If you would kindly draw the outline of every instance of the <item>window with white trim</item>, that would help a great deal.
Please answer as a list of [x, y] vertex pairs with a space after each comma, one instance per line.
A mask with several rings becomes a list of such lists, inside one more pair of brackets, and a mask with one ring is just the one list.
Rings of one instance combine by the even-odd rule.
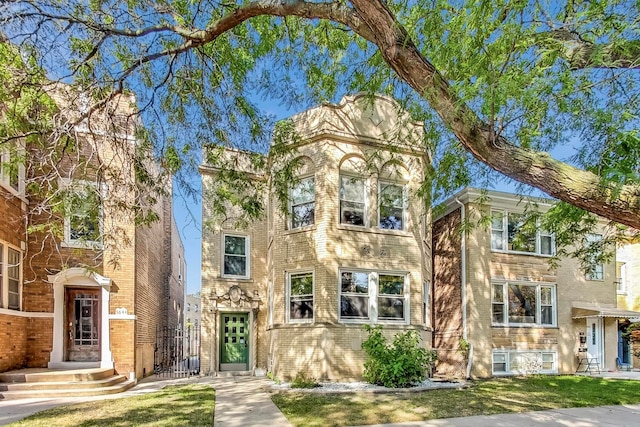
[[600, 281], [604, 280], [604, 264], [597, 259], [601, 256], [602, 249], [597, 246], [601, 246], [603, 238], [603, 236], [599, 234], [589, 234], [584, 237], [590, 246], [594, 246], [593, 250], [596, 251], [590, 255], [589, 267], [585, 273], [586, 279], [592, 281]]
[[345, 175], [340, 175], [340, 187], [339, 191], [340, 203], [340, 223], [345, 224], [364, 227], [367, 226], [366, 187], [366, 182], [364, 178]]
[[290, 211], [291, 229], [299, 228], [312, 225], [314, 224], [315, 216], [315, 182], [314, 177], [307, 177], [299, 180], [290, 188]]
[[102, 203], [101, 196], [98, 189], [95, 184], [86, 182], [78, 182], [68, 186], [64, 199], [65, 215], [64, 227], [65, 235], [65, 243], [70, 246], [77, 247], [96, 247], [101, 245], [102, 237]]
[[250, 274], [250, 256], [249, 237], [245, 235], [229, 234], [225, 233], [223, 236], [223, 269], [222, 273], [224, 277], [228, 277], [249, 278]]
[[492, 373], [495, 375], [511, 375], [542, 374], [553, 374], [558, 372], [557, 361], [557, 351], [552, 351], [520, 350], [516, 351], [504, 350], [497, 350], [492, 352]]
[[552, 256], [555, 252], [555, 239], [553, 234], [540, 229], [539, 224], [531, 229], [531, 225], [526, 223], [524, 214], [497, 210], [491, 210], [491, 250], [534, 254]]
[[314, 318], [314, 275], [313, 271], [300, 271], [287, 273], [287, 315], [288, 321], [292, 323], [297, 322], [311, 322]]
[[626, 278], [626, 274], [627, 266], [625, 262], [616, 262], [616, 289], [618, 294], [626, 294], [627, 290]]
[[408, 276], [403, 273], [384, 272], [357, 270], [340, 270], [340, 320], [353, 321], [396, 322], [406, 323], [408, 319]]
[[16, 310], [19, 310], [21, 305], [21, 272], [22, 252], [1, 242], [0, 244], [0, 307]]
[[557, 317], [555, 285], [517, 282], [492, 283], [492, 325], [541, 326], [555, 326]]
[[24, 192], [25, 171], [24, 162], [24, 150], [19, 146], [15, 144], [6, 144], [7, 148], [0, 150], [0, 183], [6, 187], [11, 189], [19, 194], [23, 194]]
[[406, 201], [405, 186], [400, 184], [390, 182], [380, 181], [379, 186], [378, 198], [379, 228], [384, 229], [401, 230], [405, 229], [406, 217]]

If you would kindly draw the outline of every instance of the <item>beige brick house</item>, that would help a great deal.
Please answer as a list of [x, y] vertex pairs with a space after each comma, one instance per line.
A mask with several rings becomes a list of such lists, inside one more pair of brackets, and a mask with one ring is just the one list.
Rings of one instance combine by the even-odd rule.
[[[618, 248], [616, 252], [616, 272], [617, 300], [618, 308], [627, 310], [640, 311], [640, 243], [628, 244]], [[640, 358], [634, 357], [631, 347], [631, 342], [622, 335], [631, 321], [640, 321], [640, 317], [630, 319], [630, 321], [622, 323], [618, 341], [618, 352], [621, 363], [630, 365], [636, 368], [640, 367]], [[640, 343], [635, 343], [636, 349], [640, 349]]]
[[[76, 149], [59, 163], [60, 177], [55, 183], [61, 187], [83, 187], [63, 215], [36, 209], [36, 203], [41, 203], [40, 195], [25, 192], [25, 179], [34, 178], [31, 158], [12, 175], [5, 170], [0, 179], [0, 332], [0, 373], [22, 368], [105, 368], [133, 379], [153, 373], [156, 327], [181, 322], [185, 283], [174, 269], [184, 270], [184, 254], [172, 212], [171, 190], [152, 207], [159, 219], [150, 226], [137, 225], [132, 213], [116, 209], [115, 195], [121, 196], [118, 203], [138, 197], [142, 187], [136, 187], [133, 165], [125, 161], [122, 150], [133, 149], [138, 144], [133, 135], [132, 99], [122, 96], [110, 111], [97, 111], [96, 115], [111, 115], [120, 128], [100, 127], [105, 117], [86, 120], [75, 128]], [[60, 84], [51, 95], [59, 105], [61, 116], [74, 114], [79, 94]], [[90, 216], [78, 212], [73, 205], [95, 196], [99, 202]], [[39, 232], [40, 224], [52, 224], [62, 231], [59, 235]], [[132, 186], [117, 185], [113, 179], [125, 175]], [[87, 167], [79, 168], [74, 157], [89, 159]], [[9, 158], [5, 152], [2, 164], [8, 168]], [[117, 148], [109, 142], [117, 139], [122, 144]]]
[[[517, 195], [491, 191], [487, 193], [469, 187], [446, 201], [447, 210], [433, 223], [433, 335], [435, 348], [455, 348], [463, 337], [473, 346], [471, 375], [479, 377], [528, 373], [571, 373], [584, 369], [587, 362], [589, 369], [616, 369], [619, 323], [639, 314], [616, 307], [616, 261], [596, 266], [586, 275], [575, 259], [562, 258], [557, 268], [551, 268], [548, 261], [555, 252], [554, 236], [539, 228], [533, 231], [522, 228], [522, 215], [528, 200], [536, 204], [540, 211], [548, 210], [554, 201], [546, 199], [522, 199]], [[459, 232], [462, 222], [474, 224], [483, 216], [491, 219], [489, 227], [477, 226], [466, 233]], [[439, 369], [445, 373], [453, 363], [441, 363]], [[598, 239], [602, 236], [594, 235], [589, 238]]]
[[[239, 227], [234, 210], [229, 206], [223, 214], [208, 202], [210, 192], [220, 190], [225, 185], [217, 178], [226, 168], [206, 162], [200, 168], [203, 181], [203, 223], [209, 225], [203, 234], [202, 301], [202, 371], [209, 374], [224, 371], [255, 373], [272, 372], [277, 378], [288, 379], [300, 372], [319, 379], [342, 380], [361, 378], [364, 356], [360, 346], [365, 336], [363, 324], [380, 324], [388, 335], [410, 329], [419, 331], [427, 347], [431, 341], [428, 290], [431, 273], [429, 201], [417, 195], [430, 162], [423, 144], [423, 126], [410, 120], [393, 100], [380, 96], [346, 96], [339, 104], [324, 104], [290, 118], [298, 136], [286, 158], [276, 160], [271, 152], [263, 159], [272, 169], [259, 168], [255, 153], [224, 150], [220, 156], [237, 171], [252, 178], [266, 211], [261, 219]], [[295, 177], [289, 183], [286, 209], [281, 208], [275, 192], [278, 169], [289, 162], [297, 162]], [[227, 188], [237, 193], [246, 190]]]

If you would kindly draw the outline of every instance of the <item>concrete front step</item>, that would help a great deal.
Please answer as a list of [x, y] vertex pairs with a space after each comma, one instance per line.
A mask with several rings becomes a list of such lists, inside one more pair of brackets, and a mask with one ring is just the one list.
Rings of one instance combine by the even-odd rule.
[[[113, 394], [123, 392], [133, 387], [136, 383], [136, 379], [127, 379], [123, 376], [117, 375], [115, 384], [107, 385], [108, 383], [103, 380], [96, 381], [96, 386], [89, 388], [82, 388], [77, 386], [85, 383], [77, 382], [71, 382], [60, 384], [54, 389], [35, 388], [39, 384], [31, 384], [34, 388], [4, 391], [0, 391], [0, 400], [4, 400], [30, 398], [53, 398], [76, 397], [93, 396]], [[103, 382], [103, 385], [98, 385], [97, 382]], [[17, 384], [5, 385], [3, 386], [14, 386]], [[46, 383], [39, 383], [41, 385]]]
[[0, 392], [6, 391], [37, 390], [59, 390], [67, 388], [80, 389], [88, 389], [112, 386], [120, 383], [126, 381], [126, 377], [122, 375], [114, 375], [107, 378], [97, 380], [85, 381], [57, 381], [33, 382], [0, 383]]
[[5, 383], [21, 383], [72, 382], [95, 381], [114, 376], [114, 368], [108, 368], [71, 369], [56, 369], [34, 368], [23, 369], [0, 373], [0, 382]]

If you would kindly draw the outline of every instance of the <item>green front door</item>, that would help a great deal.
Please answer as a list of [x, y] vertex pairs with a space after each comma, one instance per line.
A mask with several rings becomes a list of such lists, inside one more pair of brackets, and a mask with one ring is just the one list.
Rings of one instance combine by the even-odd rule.
[[249, 332], [248, 313], [221, 313], [220, 350], [220, 371], [244, 371], [249, 369], [248, 365], [249, 355]]

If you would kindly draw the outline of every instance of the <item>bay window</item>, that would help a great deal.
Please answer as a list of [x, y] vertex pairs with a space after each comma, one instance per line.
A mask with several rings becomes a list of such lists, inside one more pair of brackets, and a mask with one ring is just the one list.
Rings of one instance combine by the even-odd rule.
[[306, 272], [293, 272], [287, 274], [288, 318], [289, 322], [304, 322], [312, 321], [314, 317], [314, 275], [311, 270]]
[[290, 194], [290, 211], [291, 223], [290, 225], [292, 229], [308, 226], [314, 224], [315, 208], [315, 185], [313, 177], [307, 177], [301, 179], [291, 187]]
[[339, 192], [340, 202], [340, 223], [345, 224], [366, 227], [366, 217], [367, 213], [366, 204], [366, 187], [364, 178], [342, 175], [340, 178], [340, 188]]
[[342, 270], [340, 274], [340, 319], [350, 321], [399, 322], [406, 323], [408, 319], [408, 277], [404, 274], [357, 270]]
[[385, 182], [380, 182], [380, 186], [378, 195], [379, 213], [379, 227], [383, 229], [402, 230], [405, 228], [405, 213], [406, 207], [404, 186], [402, 185]]

